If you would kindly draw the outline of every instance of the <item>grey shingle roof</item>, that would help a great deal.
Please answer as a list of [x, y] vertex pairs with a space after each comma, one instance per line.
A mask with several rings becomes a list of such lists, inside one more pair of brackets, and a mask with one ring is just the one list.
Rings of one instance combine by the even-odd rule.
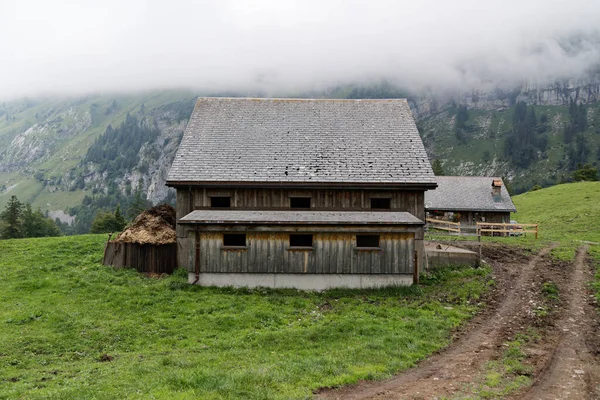
[[399, 224], [422, 225], [422, 221], [407, 212], [381, 212], [359, 211], [292, 211], [282, 210], [266, 211], [244, 210], [195, 210], [180, 219], [179, 223], [220, 224], [268, 224], [319, 225], [339, 224], [354, 225], [395, 225]]
[[438, 187], [434, 190], [425, 192], [425, 208], [429, 210], [452, 211], [485, 211], [516, 212], [516, 209], [503, 183], [501, 190], [501, 197], [496, 202], [491, 192], [493, 180], [501, 180], [501, 178], [495, 177], [441, 176], [436, 177]]
[[375, 183], [435, 186], [435, 179], [423, 145], [407, 102], [403, 99], [385, 100], [326, 100], [292, 99], [216, 98], [199, 98], [196, 104], [168, 176], [167, 184], [188, 183], [317, 183], [355, 183], [362, 184]]

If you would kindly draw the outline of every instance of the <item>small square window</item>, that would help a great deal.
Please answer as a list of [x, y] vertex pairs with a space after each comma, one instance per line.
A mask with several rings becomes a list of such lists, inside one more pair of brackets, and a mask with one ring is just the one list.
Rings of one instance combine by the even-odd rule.
[[310, 209], [311, 207], [311, 198], [309, 197], [290, 197], [290, 208], [303, 209]]
[[228, 247], [246, 247], [246, 234], [224, 234], [223, 237], [223, 246]]
[[211, 197], [211, 207], [214, 208], [230, 208], [231, 202], [231, 198], [229, 197]]
[[380, 236], [378, 235], [357, 235], [356, 238], [357, 247], [360, 248], [379, 248]]
[[311, 234], [290, 234], [290, 240], [289, 245], [291, 248], [296, 247], [312, 247], [313, 245], [313, 235]]
[[371, 209], [391, 209], [391, 199], [389, 198], [371, 198]]

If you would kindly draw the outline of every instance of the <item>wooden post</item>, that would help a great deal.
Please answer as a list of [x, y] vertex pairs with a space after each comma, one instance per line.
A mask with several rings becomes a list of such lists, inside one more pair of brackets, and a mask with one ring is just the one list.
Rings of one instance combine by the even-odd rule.
[[482, 258], [482, 249], [481, 236], [479, 233], [478, 238], [479, 245], [478, 254], [478, 266], [482, 265], [481, 264]]
[[110, 241], [111, 237], [113, 233], [109, 233], [107, 241], [105, 245], [103, 257], [103, 263], [105, 262], [106, 258], [107, 248]]
[[416, 251], [415, 250], [414, 259], [414, 269], [413, 284], [418, 284], [419, 282], [419, 274], [418, 259], [418, 255]]

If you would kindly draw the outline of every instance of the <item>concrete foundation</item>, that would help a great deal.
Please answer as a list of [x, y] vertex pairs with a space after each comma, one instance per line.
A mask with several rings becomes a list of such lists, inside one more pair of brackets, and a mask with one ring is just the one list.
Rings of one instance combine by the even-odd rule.
[[[367, 274], [297, 274], [225, 273], [201, 273], [197, 284], [204, 286], [212, 286], [223, 287], [227, 286], [242, 287], [294, 288], [302, 290], [311, 290], [320, 291], [335, 288], [353, 288], [358, 289], [391, 286], [410, 286], [413, 282], [413, 275]], [[189, 282], [192, 283], [197, 279], [194, 273], [189, 273]]]
[[458, 265], [477, 266], [479, 263], [479, 259], [478, 254], [472, 251], [448, 245], [429, 242], [425, 243], [426, 260], [427, 268], [431, 269], [432, 268], [450, 265]]

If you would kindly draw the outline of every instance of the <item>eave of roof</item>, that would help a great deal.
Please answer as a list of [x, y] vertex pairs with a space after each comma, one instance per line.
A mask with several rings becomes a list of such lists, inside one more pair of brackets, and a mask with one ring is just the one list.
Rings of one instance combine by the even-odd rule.
[[191, 186], [214, 187], [249, 187], [254, 188], [259, 187], [270, 188], [313, 188], [317, 189], [338, 188], [351, 189], [355, 188], [362, 189], [403, 189], [426, 190], [433, 190], [438, 186], [437, 183], [415, 183], [393, 182], [315, 182], [308, 181], [304, 182], [291, 182], [287, 181], [277, 182], [245, 181], [172, 181], [166, 181], [166, 186], [172, 187]]
[[364, 226], [373, 225], [423, 225], [423, 222], [408, 212], [372, 211], [321, 211], [253, 210], [195, 210], [180, 219], [177, 223], [184, 224], [203, 224], [207, 225], [216, 224], [259, 225], [336, 225], [340, 224]]
[[462, 207], [464, 208], [457, 207], [451, 208], [453, 207], [444, 207], [440, 208], [428, 207], [426, 205], [425, 209], [428, 211], [443, 211], [460, 212], [464, 211], [471, 212], [495, 212], [500, 213], [513, 212], [517, 212], [516, 208], [508, 208], [496, 209], [498, 208], [493, 209], [487, 208], [488, 209], [482, 208], [470, 208]]

